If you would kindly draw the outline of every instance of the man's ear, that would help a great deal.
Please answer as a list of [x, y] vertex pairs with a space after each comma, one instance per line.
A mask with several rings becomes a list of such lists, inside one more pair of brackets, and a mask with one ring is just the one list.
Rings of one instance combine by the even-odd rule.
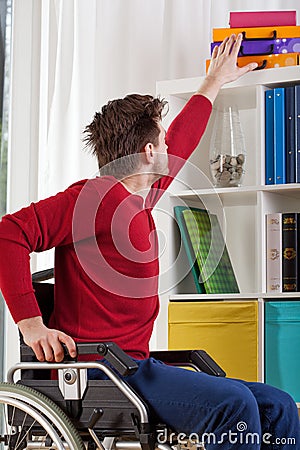
[[153, 163], [154, 159], [154, 147], [152, 143], [147, 143], [144, 148], [145, 157], [147, 162], [149, 163]]

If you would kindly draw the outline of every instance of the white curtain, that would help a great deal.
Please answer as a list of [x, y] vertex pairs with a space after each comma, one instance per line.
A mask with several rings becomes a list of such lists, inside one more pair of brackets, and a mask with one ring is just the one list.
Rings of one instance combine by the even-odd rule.
[[[31, 132], [29, 153], [32, 160], [30, 174], [33, 178], [28, 200], [37, 200], [63, 189], [77, 179], [93, 176], [97, 170], [96, 163], [84, 148], [81, 138], [84, 126], [91, 121], [94, 112], [110, 99], [123, 96], [130, 92], [155, 93], [156, 80], [200, 76], [204, 75], [205, 60], [209, 55], [212, 27], [228, 27], [229, 10], [262, 9], [261, 0], [75, 0], [14, 0], [14, 13], [13, 40], [24, 40], [24, 31], [32, 34], [30, 42], [32, 55], [28, 77], [30, 102], [23, 97], [23, 102], [27, 101]], [[300, 9], [299, 0], [271, 0], [264, 2], [264, 9], [297, 9], [300, 21]], [[20, 58], [26, 59], [29, 52], [24, 49], [23, 55], [16, 53], [19, 63], [12, 66], [13, 70], [20, 71]], [[24, 4], [32, 6], [32, 15], [24, 22]], [[18, 87], [13, 81], [21, 82], [17, 74], [13, 74], [12, 93], [16, 94]], [[11, 152], [15, 155], [25, 150], [12, 142]], [[19, 122], [15, 124], [13, 132], [18, 133]], [[17, 98], [18, 109], [22, 99]]]
[[155, 81], [160, 79], [203, 75], [203, 56], [209, 56], [208, 42], [210, 22], [210, 9], [207, 1], [187, 0], [43, 0], [41, 5], [41, 53], [40, 108], [39, 175], [38, 196], [43, 197], [65, 187], [78, 178], [92, 176], [96, 169], [96, 164], [83, 149], [81, 134], [84, 127], [92, 118], [94, 112], [110, 99], [123, 96], [130, 92], [155, 93]]

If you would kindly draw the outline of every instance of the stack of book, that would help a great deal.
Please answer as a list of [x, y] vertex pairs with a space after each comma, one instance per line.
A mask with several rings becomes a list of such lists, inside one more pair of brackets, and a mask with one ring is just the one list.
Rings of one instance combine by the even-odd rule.
[[290, 213], [275, 213], [266, 215], [266, 288], [267, 292], [277, 293], [288, 292], [299, 292], [300, 288], [300, 252], [298, 249], [298, 238], [300, 231], [300, 214], [295, 211]]
[[279, 87], [265, 91], [265, 185], [276, 184], [296, 183], [300, 182], [300, 85], [293, 85], [285, 87]]
[[[211, 44], [211, 54], [215, 46], [219, 46], [224, 39], [232, 34], [243, 33], [243, 39], [238, 58], [238, 66], [242, 67], [251, 62], [256, 62], [259, 64], [258, 69], [266, 69], [274, 67], [299, 65], [300, 39], [300, 26], [296, 26], [296, 11], [280, 10], [282, 11], [236, 11], [230, 12], [229, 28], [213, 28], [213, 41]], [[207, 70], [211, 60], [206, 60], [206, 68]]]
[[239, 289], [221, 229], [217, 216], [203, 209], [176, 206], [174, 209], [175, 215], [180, 231], [182, 239], [196, 287], [198, 293], [205, 293], [209, 294], [222, 293], [238, 293]]

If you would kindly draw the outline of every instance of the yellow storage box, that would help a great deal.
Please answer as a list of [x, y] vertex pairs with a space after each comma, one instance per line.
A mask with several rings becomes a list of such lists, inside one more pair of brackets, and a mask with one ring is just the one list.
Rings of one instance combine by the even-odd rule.
[[250, 381], [258, 381], [258, 301], [220, 301], [198, 302], [169, 302], [169, 349], [204, 349], [212, 356], [225, 371], [228, 377], [241, 378]]

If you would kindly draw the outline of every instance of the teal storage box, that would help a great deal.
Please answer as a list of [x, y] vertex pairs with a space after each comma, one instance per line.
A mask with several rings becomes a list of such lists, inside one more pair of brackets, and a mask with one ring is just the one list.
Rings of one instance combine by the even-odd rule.
[[299, 299], [294, 301], [269, 301], [265, 303], [265, 382], [281, 389], [287, 392], [293, 397], [296, 402], [300, 402], [300, 303]]

